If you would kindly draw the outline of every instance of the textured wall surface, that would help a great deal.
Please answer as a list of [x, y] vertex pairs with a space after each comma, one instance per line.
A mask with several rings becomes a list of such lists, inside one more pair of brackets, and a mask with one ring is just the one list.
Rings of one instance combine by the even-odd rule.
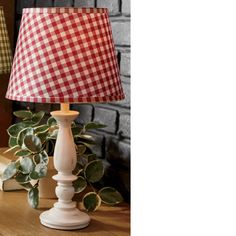
[[[109, 9], [111, 25], [112, 25], [113, 36], [117, 52], [117, 56], [120, 68], [120, 72], [124, 91], [126, 96], [125, 100], [108, 104], [85, 104], [81, 105], [77, 104], [72, 105], [71, 108], [80, 112], [80, 116], [78, 117], [77, 121], [82, 123], [90, 121], [97, 121], [107, 125], [107, 127], [99, 130], [94, 133], [93, 134], [97, 141], [98, 146], [94, 148], [94, 152], [101, 158], [103, 159], [106, 172], [104, 179], [105, 183], [115, 187], [121, 191], [126, 201], [129, 201], [130, 183], [130, 0], [17, 0], [16, 9], [16, 31], [18, 32], [23, 7], [51, 7], [55, 6], [90, 7], [105, 7]], [[58, 109], [59, 105], [37, 104], [24, 103], [14, 102], [14, 110], [18, 110], [24, 108], [29, 107], [33, 110], [44, 110], [48, 115], [50, 111]]]

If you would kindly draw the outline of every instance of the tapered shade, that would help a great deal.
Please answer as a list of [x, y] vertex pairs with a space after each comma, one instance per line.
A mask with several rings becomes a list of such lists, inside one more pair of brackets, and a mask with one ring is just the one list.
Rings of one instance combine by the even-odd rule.
[[4, 15], [3, 7], [1, 5], [0, 7], [0, 74], [10, 73], [11, 68], [12, 56], [9, 39], [6, 23]]
[[108, 13], [107, 9], [87, 8], [28, 8], [23, 10], [23, 14], [14, 58], [13, 65], [6, 97], [13, 100], [33, 102], [50, 103], [63, 103], [67, 102], [71, 103], [88, 102], [109, 102], [123, 99], [124, 96], [119, 75], [119, 71]]

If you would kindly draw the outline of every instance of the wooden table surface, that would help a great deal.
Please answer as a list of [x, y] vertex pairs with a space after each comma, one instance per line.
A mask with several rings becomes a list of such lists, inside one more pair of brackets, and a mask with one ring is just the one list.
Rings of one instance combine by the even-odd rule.
[[27, 202], [26, 190], [19, 191], [5, 192], [0, 191], [0, 236], [51, 236], [49, 235], [58, 236], [74, 235], [89, 236], [125, 236], [130, 235], [130, 209], [128, 204], [121, 204], [118, 206], [109, 206], [103, 205], [95, 212], [89, 213], [91, 220], [90, 224], [87, 228], [71, 231], [56, 230], [48, 228], [40, 224], [39, 217], [40, 213], [52, 207], [55, 200], [45, 199], [40, 199], [39, 209], [34, 209], [30, 208]]

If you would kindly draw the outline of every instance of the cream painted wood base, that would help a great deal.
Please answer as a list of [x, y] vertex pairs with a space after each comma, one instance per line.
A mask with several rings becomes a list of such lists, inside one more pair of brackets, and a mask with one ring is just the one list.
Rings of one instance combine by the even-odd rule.
[[69, 230], [80, 229], [88, 226], [90, 220], [89, 216], [85, 213], [82, 212], [77, 209], [73, 208], [74, 209], [61, 210], [60, 208], [56, 208], [54, 204], [54, 208], [44, 212], [40, 215], [40, 220], [42, 224], [48, 227], [58, 229], [65, 230]]
[[40, 215], [40, 220], [42, 224], [48, 227], [58, 229], [69, 230], [76, 229], [80, 229], [89, 225], [90, 219], [88, 215], [80, 211], [76, 207], [76, 203], [71, 201], [74, 194], [74, 188], [71, 183], [78, 178], [74, 175], [72, 173], [76, 165], [77, 160], [75, 146], [72, 134], [71, 128], [71, 124], [73, 120], [80, 114], [76, 111], [65, 110], [63, 111], [56, 111], [50, 113], [56, 119], [59, 126], [59, 129], [54, 152], [54, 164], [55, 168], [58, 172], [58, 174], [53, 176], [53, 179], [57, 181], [56, 194], [58, 198], [58, 202], [55, 203], [53, 208], [45, 212]]

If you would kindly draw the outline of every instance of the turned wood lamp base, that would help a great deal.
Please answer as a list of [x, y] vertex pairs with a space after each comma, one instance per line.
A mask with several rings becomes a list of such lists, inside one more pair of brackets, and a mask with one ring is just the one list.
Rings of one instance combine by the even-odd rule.
[[68, 210], [62, 210], [56, 207], [56, 203], [55, 203], [53, 208], [49, 210], [44, 212], [40, 215], [40, 219], [41, 223], [42, 224], [47, 227], [56, 229], [65, 230], [70, 230], [81, 229], [88, 226], [90, 221], [90, 219], [88, 215], [87, 214], [80, 211], [76, 208], [76, 204], [71, 208], [66, 209]]
[[76, 206], [76, 202], [71, 201], [74, 194], [74, 188], [71, 183], [78, 178], [74, 175], [72, 173], [76, 165], [77, 160], [75, 147], [71, 129], [71, 122], [80, 114], [76, 111], [69, 110], [69, 104], [61, 104], [61, 111], [55, 111], [50, 114], [56, 119], [59, 126], [59, 129], [54, 152], [54, 164], [55, 168], [59, 173], [52, 178], [57, 181], [56, 193], [58, 200], [50, 210], [43, 212], [40, 216], [40, 221], [44, 226], [56, 229], [67, 230], [81, 229], [82, 228], [87, 227], [90, 221], [90, 217], [85, 213], [80, 211]]

